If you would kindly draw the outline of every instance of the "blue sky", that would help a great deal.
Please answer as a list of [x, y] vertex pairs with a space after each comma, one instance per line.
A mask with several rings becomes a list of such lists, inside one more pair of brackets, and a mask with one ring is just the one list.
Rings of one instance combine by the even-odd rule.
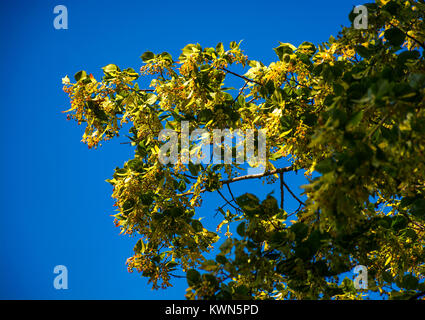
[[[2, 154], [0, 158], [2, 221], [0, 227], [0, 299], [183, 299], [186, 287], [185, 280], [176, 281], [174, 287], [166, 290], [152, 291], [146, 280], [136, 273], [128, 273], [125, 264], [126, 259], [131, 256], [136, 239], [121, 235], [113, 225], [112, 188], [105, 180], [111, 177], [115, 167], [120, 166], [133, 155], [133, 149], [117, 140], [107, 143], [97, 150], [90, 150], [80, 142], [83, 128], [67, 120], [62, 111], [68, 109], [68, 97], [62, 90], [61, 78], [83, 69], [100, 78], [102, 66], [113, 62], [123, 68], [132, 67], [137, 71], [141, 65], [140, 55], [147, 50], [155, 52], [169, 51], [175, 58], [187, 43], [199, 43], [203, 46], [215, 46], [218, 42], [243, 41], [242, 47], [249, 58], [269, 63], [277, 58], [272, 48], [278, 46], [278, 41], [299, 44], [304, 41], [318, 43], [328, 40], [330, 35], [336, 35], [341, 25], [349, 25], [348, 14], [352, 7], [362, 3], [354, 0], [312, 1], [167, 1], [92, 1], [18, 1], [0, 1], [0, 31], [2, 46], [0, 53], [1, 76], [0, 81], [0, 139]], [[55, 265], [67, 265], [69, 276], [69, 290], [55, 290], [53, 286]], [[64, 4], [68, 10], [68, 30], [55, 30], [53, 7]], [[259, 188], [255, 181], [236, 185], [233, 193], [240, 194], [255, 187], [260, 196], [269, 193], [275, 186], [265, 185]], [[219, 198], [214, 194], [209, 194], [198, 216], [211, 216]], [[287, 176], [287, 180], [292, 186], [304, 183], [301, 176]], [[296, 206], [289, 197], [287, 201], [289, 206]]]

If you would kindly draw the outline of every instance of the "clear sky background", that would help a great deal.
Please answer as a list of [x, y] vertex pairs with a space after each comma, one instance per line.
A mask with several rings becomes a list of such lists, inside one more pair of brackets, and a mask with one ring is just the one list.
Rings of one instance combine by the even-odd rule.
[[[86, 145], [80, 142], [84, 127], [70, 121], [60, 112], [69, 108], [68, 96], [62, 91], [61, 78], [83, 69], [101, 78], [101, 67], [113, 62], [123, 68], [132, 67], [137, 71], [141, 65], [140, 55], [147, 50], [157, 52], [167, 51], [177, 58], [182, 48], [189, 43], [199, 43], [203, 46], [215, 46], [218, 42], [243, 41], [242, 47], [250, 59], [260, 60], [267, 64], [277, 59], [272, 48], [278, 46], [278, 41], [300, 45], [304, 40], [316, 43], [327, 41], [330, 35], [336, 36], [341, 26], [349, 24], [348, 15], [353, 6], [364, 3], [356, 0], [252, 1], [168, 1], [87, 0], [61, 1], [27, 1], [0, 1], [0, 115], [1, 119], [0, 134], [1, 153], [0, 162], [0, 196], [2, 208], [0, 227], [0, 299], [184, 299], [186, 284], [185, 279], [174, 282], [175, 286], [166, 290], [152, 291], [146, 280], [136, 273], [128, 273], [125, 262], [132, 253], [136, 239], [121, 235], [113, 223], [112, 188], [105, 180], [111, 177], [116, 166], [120, 166], [134, 154], [130, 146], [118, 143], [124, 140], [112, 141], [95, 150], [89, 150]], [[254, 188], [260, 198], [278, 187], [271, 185], [262, 185], [252, 182], [235, 184], [234, 193], [239, 195]], [[53, 285], [55, 265], [66, 265], [69, 273], [69, 290], [55, 290]], [[68, 10], [68, 30], [55, 30], [53, 7], [64, 4]], [[217, 203], [223, 201], [214, 194], [209, 194], [198, 214], [204, 217], [212, 216]], [[287, 177], [287, 183], [297, 186], [305, 182], [302, 175]], [[285, 200], [289, 207], [297, 205], [288, 196]]]

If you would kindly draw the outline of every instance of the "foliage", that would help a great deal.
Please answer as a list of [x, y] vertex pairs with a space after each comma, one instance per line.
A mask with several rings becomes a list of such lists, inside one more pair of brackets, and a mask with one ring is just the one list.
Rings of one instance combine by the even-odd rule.
[[[369, 290], [390, 298], [419, 297], [424, 290], [425, 180], [425, 1], [378, 0], [367, 5], [369, 27], [364, 30], [344, 26], [337, 37], [318, 45], [306, 42], [297, 47], [283, 42], [275, 50], [278, 60], [267, 65], [247, 58], [235, 41], [226, 50], [221, 42], [215, 48], [192, 44], [186, 45], [177, 61], [168, 53], [145, 52], [141, 57], [144, 63], [139, 73], [130, 68], [122, 70], [113, 63], [103, 68], [104, 76], [100, 82], [84, 71], [78, 71], [72, 84], [67, 76], [63, 80], [71, 101], [68, 117], [87, 125], [82, 140], [91, 148], [118, 135], [124, 124], [130, 124], [129, 137], [136, 154], [121, 168], [117, 168], [110, 182], [118, 212], [114, 217], [122, 232], [139, 237], [132, 257], [128, 259], [128, 268], [140, 272], [152, 282], [154, 288], [169, 286], [173, 272], [180, 267], [186, 272], [188, 285], [187, 299], [361, 299], [363, 291], [355, 290], [351, 279], [340, 282], [342, 274], [361, 264], [368, 267]], [[181, 134], [181, 121], [189, 121], [191, 129], [265, 130], [267, 138], [267, 164], [263, 177], [283, 178], [285, 172], [303, 170], [310, 181], [303, 187], [305, 201], [294, 195], [301, 205], [296, 212], [286, 212], [271, 194], [262, 200], [250, 192], [234, 198], [230, 185], [250, 178], [238, 164], [185, 164], [180, 157], [176, 164], [163, 165], [158, 159], [159, 150], [165, 142], [158, 139], [159, 132], [166, 127]], [[196, 216], [195, 209], [200, 206], [204, 192], [217, 192], [223, 197], [222, 189], [230, 191], [231, 199], [225, 199], [228, 210], [217, 209], [224, 215], [219, 227], [236, 224], [237, 235], [227, 234], [214, 261], [205, 256], [219, 240], [218, 230], [207, 230]], [[224, 88], [228, 76], [242, 81], [240, 89]], [[136, 80], [150, 79], [150, 89], [140, 89]], [[291, 160], [290, 167], [276, 167], [281, 159]], [[237, 64], [245, 71], [243, 75], [229, 69]]]

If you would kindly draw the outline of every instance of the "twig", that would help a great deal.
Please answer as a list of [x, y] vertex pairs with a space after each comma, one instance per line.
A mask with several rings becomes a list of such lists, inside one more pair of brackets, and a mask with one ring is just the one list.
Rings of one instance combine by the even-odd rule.
[[[260, 178], [272, 175], [291, 171], [295, 170], [293, 165], [287, 167], [279, 168], [272, 170], [259, 174], [255, 174], [236, 177], [231, 179], [219, 181], [223, 184], [229, 184], [235, 182], [244, 180]], [[187, 192], [185, 193], [175, 195], [177, 196], [184, 196], [194, 194], [194, 192]], [[207, 191], [206, 189], [202, 189], [198, 192], [201, 193]]]
[[305, 206], [305, 203], [298, 198], [292, 191], [289, 187], [283, 180], [283, 178], [281, 182], [282, 182], [282, 183], [285, 187], [290, 193], [300, 204]]
[[303, 204], [300, 203], [300, 204], [296, 211], [293, 212], [287, 215], [287, 218], [293, 216], [293, 215], [298, 213], [300, 210]]
[[129, 88], [129, 90], [137, 93], [142, 92], [153, 92], [156, 90], [154, 89], [139, 89], [137, 90], [133, 88]]
[[197, 177], [194, 177], [190, 175], [183, 173], [180, 174], [188, 178], [192, 179], [197, 180]]
[[247, 86], [248, 82], [249, 81], [245, 81], [245, 83], [241, 89], [240, 89], [238, 94], [234, 100], [233, 100], [232, 104], [234, 104], [242, 93], [246, 86]]
[[263, 84], [255, 80], [250, 79], [246, 77], [233, 72], [225, 68], [220, 68], [224, 71], [240, 78], [246, 80], [244, 81], [251, 82], [257, 84], [261, 86], [263, 86]]
[[388, 119], [389, 115], [388, 113], [384, 118], [381, 119], [381, 120], [373, 129], [367, 136], [365, 136], [362, 142], [365, 142], [370, 139], [379, 127]]
[[260, 178], [276, 174], [281, 173], [292, 171], [294, 170], [294, 165], [293, 167], [292, 165], [287, 167], [279, 168], [265, 172], [261, 174], [256, 174], [241, 176], [226, 180], [222, 181], [220, 181], [224, 184], [226, 184], [231, 183], [243, 180]]
[[388, 22], [388, 24], [395, 28], [397, 28], [403, 32], [406, 36], [415, 42], [419, 45], [424, 49], [425, 49], [425, 44], [421, 42], [412, 36], [408, 34], [409, 33], [405, 31], [400, 28], [401, 27], [396, 26], [390, 22]]
[[224, 197], [224, 196], [220, 191], [218, 188], [217, 191], [221, 197], [225, 200], [226, 203], [235, 209], [235, 210], [240, 211], [240, 209], [236, 207]]
[[233, 201], [236, 203], [235, 197], [234, 196], [232, 192], [229, 184], [227, 184], [227, 186], [229, 193], [231, 196]]
[[284, 178], [283, 173], [280, 173], [280, 184], [281, 200], [281, 209], [284, 209], [284, 187], [283, 189], [284, 185]]
[[[309, 86], [302, 84], [297, 80], [296, 81], [294, 73], [291, 72], [291, 76], [292, 76], [289, 80], [290, 82], [291, 80], [295, 82], [296, 85], [301, 86], [306, 88], [310, 88]], [[287, 78], [286, 81], [288, 81], [288, 80]], [[289, 82], [288, 83], [289, 85]]]
[[415, 300], [425, 295], [425, 291], [421, 291], [423, 292], [420, 292], [414, 295], [407, 300]]
[[186, 278], [186, 276], [178, 275], [177, 275], [170, 273], [170, 276], [177, 278], [183, 278], [181, 279]]
[[247, 100], [247, 104], [252, 103], [252, 101], [256, 100], [257, 98], [258, 97], [254, 97], [248, 101]]

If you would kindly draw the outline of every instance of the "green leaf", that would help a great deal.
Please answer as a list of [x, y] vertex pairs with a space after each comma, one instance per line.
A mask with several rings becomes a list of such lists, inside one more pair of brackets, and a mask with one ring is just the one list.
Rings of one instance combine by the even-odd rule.
[[373, 51], [361, 45], [357, 45], [355, 48], [356, 52], [362, 57], [367, 59], [368, 58], [372, 56]]
[[391, 45], [397, 47], [397, 46], [401, 46], [404, 42], [406, 37], [405, 33], [398, 28], [396, 26], [385, 31], [384, 35], [385, 39], [387, 39]]
[[291, 231], [295, 233], [295, 236], [296, 242], [300, 242], [301, 240], [307, 236], [308, 230], [308, 226], [305, 224], [301, 222], [295, 222], [290, 228]]
[[382, 279], [387, 282], [390, 283], [394, 282], [394, 279], [390, 272], [386, 271], [384, 271], [382, 275]]
[[[158, 56], [162, 59], [160, 60], [164, 60], [168, 62], [172, 63], [173, 61], [171, 54], [167, 52], [163, 52]], [[153, 59], [152, 57], [151, 59]]]
[[196, 232], [201, 232], [203, 230], [203, 226], [201, 222], [198, 220], [192, 220], [191, 224], [193, 228], [195, 231]]
[[408, 274], [404, 276], [402, 282], [402, 287], [408, 290], [414, 290], [416, 289], [419, 282], [417, 278], [410, 274]]
[[346, 128], [350, 128], [349, 129], [356, 127], [361, 121], [363, 117], [363, 110], [359, 110], [361, 111], [356, 112], [347, 123]]
[[175, 270], [175, 267], [179, 265], [177, 262], [171, 261], [167, 263], [166, 266], [171, 270]]
[[228, 263], [228, 262], [227, 258], [223, 255], [220, 254], [216, 256], [216, 261], [221, 264], [223, 265], [227, 263]]
[[189, 172], [190, 170], [191, 175], [196, 176], [194, 177], [198, 176], [198, 174], [200, 170], [200, 165], [196, 165], [191, 162], [189, 162], [188, 166]]
[[415, 89], [419, 89], [425, 86], [425, 74], [419, 73], [411, 73], [408, 77], [408, 81], [410, 86]]
[[241, 208], [247, 215], [251, 215], [257, 213], [260, 211], [259, 200], [255, 195], [248, 193], [245, 194], [240, 196], [236, 199], [237, 204], [241, 207]]
[[296, 49], [296, 47], [289, 43], [280, 43], [280, 45], [278, 47], [274, 48], [275, 53], [276, 53], [281, 61], [284, 61], [284, 55], [287, 54], [293, 54], [293, 53]]
[[396, 291], [395, 290], [390, 293], [389, 298], [391, 300], [406, 300], [410, 298], [411, 296], [412, 295], [406, 292], [402, 292]]
[[[124, 70], [127, 75], [131, 77], [135, 80], [138, 79], [139, 75], [133, 68], [128, 68]], [[136, 84], [137, 86], [137, 83]]]
[[330, 158], [328, 158], [321, 161], [316, 165], [315, 169], [322, 174], [327, 173], [335, 169], [334, 161]]
[[267, 216], [273, 215], [279, 210], [279, 206], [277, 200], [273, 196], [269, 195], [268, 195], [266, 199], [262, 201], [261, 206], [261, 207]]
[[310, 249], [308, 246], [300, 245], [295, 248], [295, 256], [303, 260], [308, 260], [312, 257]]
[[201, 269], [206, 271], [209, 272], [213, 272], [217, 270], [218, 269], [218, 265], [217, 264], [214, 260], [207, 260], [203, 263], [202, 264]]
[[225, 255], [226, 254], [230, 252], [233, 246], [233, 242], [232, 238], [229, 238], [224, 241], [224, 242], [220, 247], [221, 254]]
[[188, 56], [196, 52], [199, 52], [201, 47], [193, 44], [187, 44], [182, 50], [182, 54], [180, 58], [180, 60], [184, 60], [186, 56]]
[[244, 284], [237, 286], [235, 289], [235, 297], [233, 297], [237, 300], [244, 300], [249, 299], [249, 288], [245, 285]]
[[411, 241], [416, 241], [418, 238], [418, 236], [416, 232], [412, 229], [408, 228], [403, 231], [402, 236], [406, 238], [410, 238]]
[[155, 58], [155, 54], [154, 53], [150, 51], [148, 51], [144, 52], [141, 56], [141, 59], [146, 63]]
[[148, 105], [152, 105], [157, 101], [157, 97], [156, 95], [152, 93], [148, 93], [147, 97], [146, 102]]
[[75, 80], [78, 81], [83, 80], [87, 78], [87, 73], [83, 70], [78, 72], [74, 75]]
[[140, 200], [143, 205], [145, 205], [149, 206], [154, 202], [154, 198], [152, 194], [150, 193], [144, 193], [140, 195]]
[[201, 279], [201, 275], [200, 274], [197, 270], [191, 269], [187, 271], [186, 276], [187, 282], [189, 286], [193, 286], [199, 283]]
[[136, 244], [134, 248], [135, 253], [139, 253], [142, 254], [144, 253], [146, 248], [144, 243], [142, 239], [139, 239]]
[[216, 51], [218, 55], [223, 55], [225, 51], [224, 52], [224, 48], [223, 43], [219, 42], [216, 47]]
[[270, 241], [273, 245], [278, 246], [284, 244], [288, 239], [287, 237], [288, 235], [286, 231], [281, 231], [277, 232], [274, 232], [271, 237], [270, 240]]
[[402, 215], [398, 215], [393, 218], [393, 223], [392, 221], [391, 227], [394, 231], [398, 231], [405, 228], [406, 227], [408, 223], [407, 219], [403, 216]]
[[245, 235], [245, 232], [246, 224], [247, 223], [243, 222], [239, 224], [236, 230], [238, 234], [242, 237], [246, 236]]
[[133, 209], [135, 204], [134, 200], [130, 199], [125, 201], [122, 207], [124, 217], [125, 216], [127, 216]]
[[298, 47], [297, 51], [299, 51], [307, 55], [309, 58], [314, 55], [317, 50], [316, 46], [313, 43], [309, 42], [304, 42]]
[[397, 63], [402, 64], [404, 64], [409, 61], [414, 61], [420, 58], [420, 52], [416, 50], [410, 51], [407, 50], [400, 53], [397, 58]]
[[207, 286], [214, 291], [216, 291], [217, 290], [219, 286], [217, 278], [214, 275], [210, 274], [203, 274], [202, 277], [203, 281], [207, 282]]
[[411, 210], [411, 214], [416, 217], [423, 219], [425, 218], [425, 199], [417, 199], [413, 204]]
[[112, 74], [119, 71], [119, 68], [114, 64], [108, 64], [108, 65], [102, 68], [105, 73], [110, 73]]
[[403, 197], [400, 202], [400, 206], [403, 208], [405, 208], [409, 206], [415, 202], [416, 198], [417, 197]]
[[396, 14], [400, 9], [400, 4], [398, 2], [394, 1], [389, 1], [386, 5], [382, 7], [382, 10], [387, 12], [392, 16]]
[[165, 210], [164, 211], [164, 215], [167, 215], [176, 218], [182, 216], [185, 212], [184, 208], [178, 207], [172, 207]]

